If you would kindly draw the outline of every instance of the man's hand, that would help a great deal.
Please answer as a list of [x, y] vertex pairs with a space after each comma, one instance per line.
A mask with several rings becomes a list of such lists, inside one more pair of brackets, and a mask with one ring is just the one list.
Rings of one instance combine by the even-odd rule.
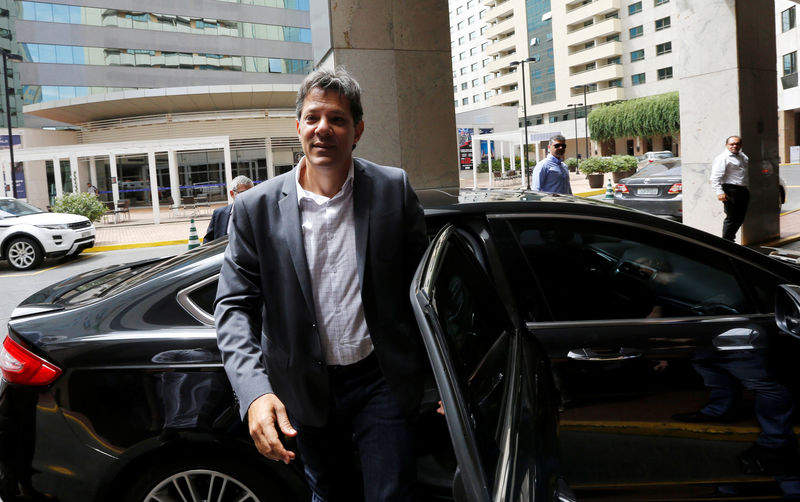
[[278, 461], [282, 461], [287, 464], [295, 458], [295, 453], [285, 449], [280, 441], [276, 427], [276, 423], [285, 436], [294, 437], [297, 433], [290, 423], [285, 407], [275, 394], [265, 394], [253, 401], [248, 409], [248, 415], [249, 431], [259, 452], [268, 458]]
[[723, 194], [720, 194], [717, 196], [718, 200], [723, 202], [727, 200], [727, 196], [724, 192]]

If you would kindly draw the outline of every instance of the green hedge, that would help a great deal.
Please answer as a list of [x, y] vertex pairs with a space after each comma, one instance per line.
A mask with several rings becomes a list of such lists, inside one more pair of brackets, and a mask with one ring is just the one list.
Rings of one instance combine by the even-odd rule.
[[51, 211], [57, 213], [66, 213], [80, 215], [87, 217], [91, 221], [98, 221], [106, 211], [106, 206], [94, 195], [84, 192], [77, 193], [66, 193], [61, 197], [56, 198], [54, 203], [51, 208]]
[[678, 91], [659, 95], [635, 99], [602, 106], [592, 111], [587, 117], [592, 140], [603, 141], [610, 140], [615, 138], [662, 135], [670, 135], [678, 133], [680, 129], [680, 120], [679, 97]]
[[580, 162], [580, 172], [586, 174], [595, 174], [636, 170], [638, 166], [638, 162], [634, 156], [624, 155], [615, 155], [610, 157], [591, 157]]

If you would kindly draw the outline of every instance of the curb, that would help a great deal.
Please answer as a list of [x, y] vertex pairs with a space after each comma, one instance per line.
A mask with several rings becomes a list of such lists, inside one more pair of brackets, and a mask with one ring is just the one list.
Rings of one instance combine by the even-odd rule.
[[583, 197], [589, 197], [604, 194], [606, 193], [606, 188], [601, 189], [585, 192], [573, 194], [573, 195]]
[[188, 239], [184, 239], [182, 240], [164, 241], [148, 243], [135, 243], [114, 245], [100, 246], [89, 248], [84, 250], [83, 253], [92, 253], [116, 250], [152, 247], [186, 244], [188, 245]]

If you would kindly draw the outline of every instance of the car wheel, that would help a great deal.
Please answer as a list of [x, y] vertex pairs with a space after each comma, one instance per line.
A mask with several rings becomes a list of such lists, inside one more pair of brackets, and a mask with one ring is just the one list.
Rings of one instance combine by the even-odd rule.
[[275, 485], [273, 479], [268, 472], [258, 472], [255, 467], [239, 462], [232, 462], [222, 458], [200, 457], [189, 460], [166, 462], [151, 469], [139, 478], [125, 500], [129, 502], [195, 502], [206, 501], [231, 502], [235, 501], [248, 502], [274, 502], [288, 500], [281, 495], [281, 487]]
[[44, 254], [40, 246], [33, 239], [26, 237], [17, 237], [12, 240], [6, 250], [6, 257], [10, 265], [17, 270], [29, 270], [38, 267], [42, 262], [44, 258]]

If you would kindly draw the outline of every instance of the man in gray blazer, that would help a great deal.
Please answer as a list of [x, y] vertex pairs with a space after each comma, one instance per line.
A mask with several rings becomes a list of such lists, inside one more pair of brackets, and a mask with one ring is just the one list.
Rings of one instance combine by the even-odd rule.
[[[345, 70], [317, 70], [304, 80], [297, 97], [297, 129], [305, 155], [292, 171], [263, 183], [237, 198], [231, 235], [222, 269], [215, 308], [218, 342], [228, 375], [257, 448], [264, 456], [289, 463], [296, 455], [283, 446], [278, 433], [295, 437], [315, 501], [357, 500], [362, 495], [351, 492], [363, 486], [365, 501], [413, 500], [414, 464], [412, 417], [421, 400], [424, 363], [421, 341], [409, 303], [410, 280], [427, 243], [422, 209], [403, 169], [380, 166], [351, 155], [364, 130], [359, 85]], [[363, 482], [353, 483], [353, 449], [359, 450]]]

